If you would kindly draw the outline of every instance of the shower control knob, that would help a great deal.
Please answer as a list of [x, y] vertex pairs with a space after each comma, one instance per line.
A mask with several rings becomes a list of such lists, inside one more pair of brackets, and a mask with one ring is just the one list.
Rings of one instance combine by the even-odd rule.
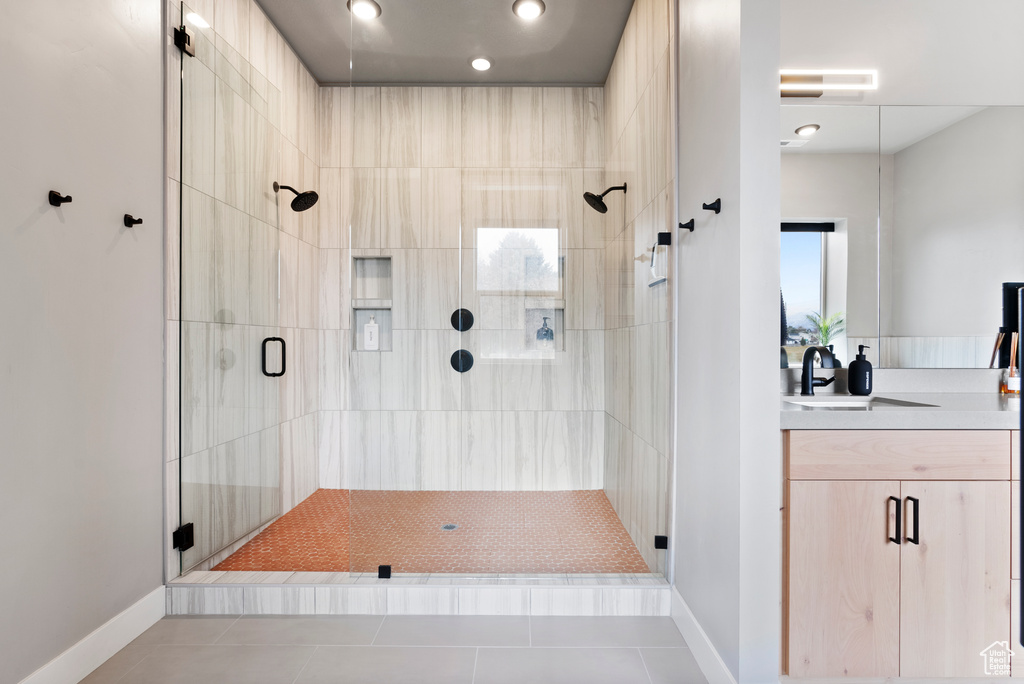
[[474, 324], [474, 316], [468, 309], [459, 309], [452, 314], [451, 321], [453, 328], [461, 332], [465, 332], [471, 329]]
[[474, 362], [473, 356], [468, 350], [458, 350], [451, 356], [451, 365], [457, 372], [462, 373], [469, 371], [472, 367]]

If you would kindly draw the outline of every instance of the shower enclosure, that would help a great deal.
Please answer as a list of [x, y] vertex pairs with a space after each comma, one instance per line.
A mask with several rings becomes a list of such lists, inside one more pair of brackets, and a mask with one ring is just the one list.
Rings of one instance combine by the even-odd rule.
[[[183, 58], [181, 124], [181, 522], [192, 523], [193, 546], [181, 552], [181, 570], [200, 569], [384, 573], [665, 573], [665, 554], [655, 537], [668, 535], [671, 438], [671, 249], [658, 241], [674, 216], [668, 35], [644, 73], [630, 73], [628, 60], [617, 58], [605, 87], [386, 86], [361, 81], [361, 56], [387, 48], [345, 16], [352, 66], [348, 85], [320, 87], [264, 17], [243, 58], [216, 30], [187, 22], [196, 56]], [[629, 189], [604, 196], [605, 215], [588, 206], [583, 193], [621, 185]], [[298, 201], [307, 192], [318, 192], [319, 202]], [[667, 281], [651, 275], [654, 258]]]

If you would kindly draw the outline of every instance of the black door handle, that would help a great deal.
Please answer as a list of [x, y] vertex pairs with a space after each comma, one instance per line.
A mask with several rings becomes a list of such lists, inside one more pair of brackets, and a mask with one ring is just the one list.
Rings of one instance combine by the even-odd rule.
[[902, 520], [902, 499], [898, 498], [894, 496], [890, 496], [887, 501], [887, 520], [888, 518], [888, 514], [889, 502], [895, 502], [896, 505], [895, 510], [896, 517], [895, 522], [895, 536], [889, 536], [888, 541], [896, 543], [897, 545], [901, 544]]
[[912, 507], [913, 522], [912, 526], [913, 534], [905, 539], [910, 543], [917, 545], [920, 543], [919, 532], [919, 499], [908, 496], [907, 501], [911, 503]]
[[[268, 337], [263, 340], [261, 348], [261, 369], [263, 374], [268, 377], [280, 377], [285, 375], [286, 369], [286, 343], [284, 339], [279, 337]], [[281, 345], [281, 369], [279, 373], [272, 373], [267, 371], [267, 345], [272, 342], [279, 342]]]

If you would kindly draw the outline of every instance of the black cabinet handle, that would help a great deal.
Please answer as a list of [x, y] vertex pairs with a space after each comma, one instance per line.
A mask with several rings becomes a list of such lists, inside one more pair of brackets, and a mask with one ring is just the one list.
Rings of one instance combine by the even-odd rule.
[[890, 536], [888, 540], [897, 544], [897, 545], [901, 544], [900, 536], [902, 529], [902, 499], [898, 498], [894, 496], [890, 496], [887, 501], [887, 512], [888, 514], [889, 502], [895, 502], [896, 505], [895, 510], [896, 515], [895, 524], [895, 536]]
[[[279, 337], [268, 337], [263, 340], [261, 348], [261, 369], [263, 374], [268, 377], [280, 377], [285, 375], [286, 369], [286, 343], [284, 339]], [[267, 371], [267, 345], [272, 342], [279, 342], [281, 345], [281, 369], [279, 373], [272, 373]]]
[[919, 532], [919, 499], [908, 496], [907, 501], [911, 503], [912, 507], [913, 522], [912, 527], [913, 532], [911, 536], [908, 536], [906, 540], [910, 543], [917, 545], [920, 543]]

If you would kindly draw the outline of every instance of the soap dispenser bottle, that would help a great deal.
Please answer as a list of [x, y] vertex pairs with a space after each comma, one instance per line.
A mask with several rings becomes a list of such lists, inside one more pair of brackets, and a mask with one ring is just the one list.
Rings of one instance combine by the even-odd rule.
[[865, 396], [870, 395], [872, 390], [872, 381], [873, 371], [871, 363], [867, 360], [864, 351], [867, 345], [859, 345], [859, 352], [854, 361], [850, 363], [848, 374], [848, 383], [849, 391], [852, 395]]
[[375, 320], [375, 315], [371, 315], [370, 321], [363, 326], [363, 336], [364, 334], [363, 349], [366, 351], [377, 351], [380, 349], [379, 332], [379, 326]]

